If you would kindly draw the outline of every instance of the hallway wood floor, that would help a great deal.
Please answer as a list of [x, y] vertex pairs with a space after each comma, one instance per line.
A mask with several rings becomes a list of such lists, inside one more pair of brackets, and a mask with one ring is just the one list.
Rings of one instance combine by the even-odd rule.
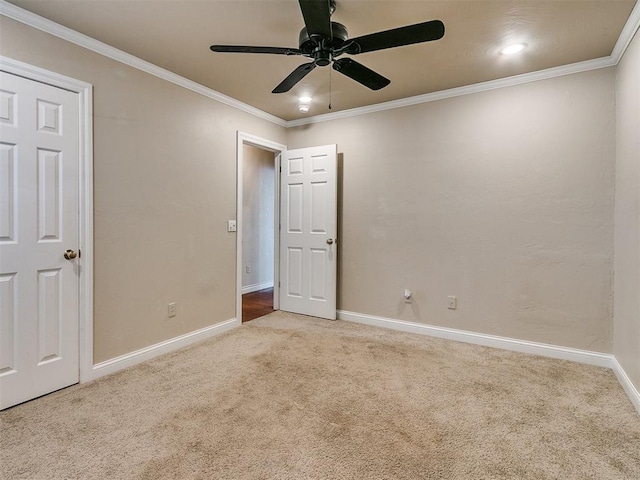
[[243, 323], [263, 316], [273, 312], [273, 288], [270, 288], [246, 294], [242, 296], [242, 321]]

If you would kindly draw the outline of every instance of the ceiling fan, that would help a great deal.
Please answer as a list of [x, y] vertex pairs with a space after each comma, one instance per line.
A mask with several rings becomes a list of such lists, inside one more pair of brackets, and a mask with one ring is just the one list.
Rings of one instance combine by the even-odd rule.
[[444, 36], [445, 26], [439, 19], [406, 26], [349, 39], [346, 27], [340, 23], [332, 22], [330, 18], [336, 7], [335, 0], [299, 0], [305, 26], [299, 33], [299, 48], [227, 45], [211, 45], [211, 50], [215, 52], [234, 53], [247, 53], [289, 55], [299, 55], [312, 59], [311, 62], [300, 65], [275, 88], [271, 93], [283, 93], [288, 91], [300, 81], [317, 66], [326, 66], [332, 63], [332, 68], [337, 71], [373, 90], [378, 90], [387, 86], [391, 81], [365, 66], [348, 57], [337, 59], [344, 54], [353, 55], [440, 39]]

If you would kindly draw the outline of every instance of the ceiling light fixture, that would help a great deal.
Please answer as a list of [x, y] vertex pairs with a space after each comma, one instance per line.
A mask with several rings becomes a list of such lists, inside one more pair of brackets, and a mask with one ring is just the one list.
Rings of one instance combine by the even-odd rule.
[[300, 112], [305, 113], [306, 113], [309, 111], [310, 107], [309, 105], [305, 104], [300, 104], [298, 108]]
[[521, 52], [526, 46], [526, 44], [522, 43], [518, 43], [520, 44], [513, 44], [503, 48], [500, 52], [504, 55], [512, 55]]
[[309, 104], [312, 100], [313, 99], [309, 96], [303, 96], [299, 97], [299, 102], [302, 104]]

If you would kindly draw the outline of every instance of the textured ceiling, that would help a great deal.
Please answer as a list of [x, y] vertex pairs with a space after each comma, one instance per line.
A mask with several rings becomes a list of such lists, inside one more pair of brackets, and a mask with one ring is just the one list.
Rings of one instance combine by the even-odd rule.
[[[297, 47], [298, 34], [304, 24], [297, 0], [9, 0], [16, 5], [281, 118], [288, 120], [384, 102], [602, 57], [610, 55], [636, 0], [456, 1], [356, 0], [337, 0], [337, 10], [331, 19], [346, 25], [351, 37], [434, 19], [441, 19], [446, 25], [446, 36], [439, 41], [362, 54], [356, 60], [390, 79], [392, 84], [382, 90], [372, 91], [326, 67], [317, 68], [288, 93], [275, 95], [270, 91], [306, 58], [270, 55], [213, 53], [208, 49], [211, 44], [231, 44]], [[528, 44], [526, 51], [514, 56], [500, 55], [499, 48], [514, 41]], [[311, 111], [302, 115], [297, 109], [297, 97], [303, 94], [312, 95]], [[333, 109], [328, 110], [330, 90]]]

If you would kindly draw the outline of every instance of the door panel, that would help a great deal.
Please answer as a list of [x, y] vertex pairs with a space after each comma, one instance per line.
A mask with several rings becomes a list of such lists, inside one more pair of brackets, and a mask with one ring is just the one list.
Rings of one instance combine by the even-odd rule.
[[38, 365], [51, 360], [60, 359], [61, 347], [60, 329], [61, 321], [60, 317], [61, 297], [61, 273], [60, 269], [52, 269], [54, 270], [38, 271], [38, 330], [37, 334], [38, 344]]
[[280, 270], [281, 274], [280, 309], [287, 311], [331, 319], [336, 319], [337, 225], [337, 153], [335, 145], [285, 151], [282, 155], [281, 194], [281, 205]]
[[61, 187], [60, 182], [61, 164], [61, 152], [59, 152], [38, 148], [37, 152], [38, 160], [38, 237], [39, 241], [45, 241], [60, 240], [61, 198]]
[[303, 183], [288, 184], [288, 195], [284, 197], [288, 202], [288, 214], [286, 217], [288, 221], [286, 223], [288, 233], [303, 233]]
[[2, 183], [0, 186], [0, 242], [11, 242], [15, 240], [15, 222], [16, 218], [15, 211], [17, 204], [15, 197], [17, 193], [15, 189], [16, 179], [15, 154], [14, 146], [2, 143], [0, 143], [0, 180]]
[[288, 261], [287, 276], [288, 280], [285, 285], [287, 294], [289, 297], [302, 298], [302, 280], [303, 258], [303, 249], [296, 247], [288, 247]]
[[5, 408], [78, 382], [79, 378], [79, 340], [78, 335], [79, 269], [78, 260], [66, 260], [63, 255], [66, 249], [78, 251], [79, 100], [77, 94], [2, 72], [0, 76], [0, 218], [0, 408]]
[[15, 364], [15, 334], [17, 317], [15, 307], [15, 274], [4, 274], [0, 276], [0, 375], [14, 370]]

